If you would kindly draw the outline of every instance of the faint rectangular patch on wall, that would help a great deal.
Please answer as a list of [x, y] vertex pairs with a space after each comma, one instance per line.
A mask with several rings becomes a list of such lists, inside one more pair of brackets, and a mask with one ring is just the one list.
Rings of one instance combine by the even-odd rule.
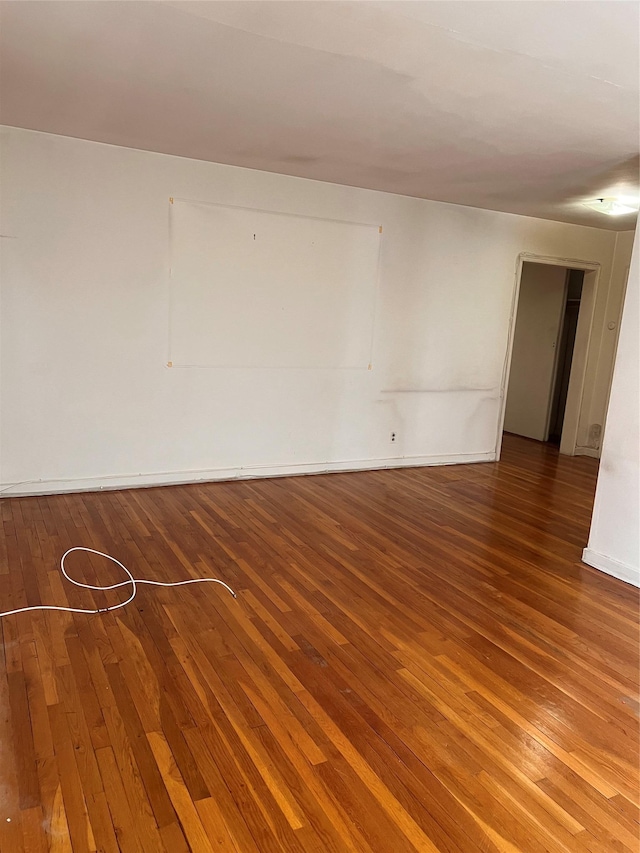
[[339, 369], [366, 369], [371, 362], [381, 231], [378, 225], [333, 220], [254, 209], [175, 199], [170, 206], [170, 267], [169, 362], [176, 367]]

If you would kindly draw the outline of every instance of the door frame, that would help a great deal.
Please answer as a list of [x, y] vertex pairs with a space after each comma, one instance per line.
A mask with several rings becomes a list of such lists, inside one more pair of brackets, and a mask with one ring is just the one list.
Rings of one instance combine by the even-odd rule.
[[511, 304], [506, 352], [503, 367], [499, 398], [500, 402], [496, 439], [496, 460], [500, 459], [506, 407], [506, 400], [513, 348], [515, 327], [523, 266], [525, 262], [581, 270], [585, 273], [584, 278], [570, 376], [560, 450], [562, 454], [575, 455], [578, 445], [578, 430], [585, 389], [587, 358], [592, 335], [597, 293], [599, 286], [601, 267], [600, 263], [571, 258], [545, 256], [523, 252], [518, 255], [516, 265], [514, 287]]

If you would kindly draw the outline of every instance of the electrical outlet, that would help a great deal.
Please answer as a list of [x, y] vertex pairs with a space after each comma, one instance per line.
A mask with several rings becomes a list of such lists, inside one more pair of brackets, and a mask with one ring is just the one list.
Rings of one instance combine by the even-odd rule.
[[396, 437], [397, 435], [395, 431], [392, 431], [390, 434], [390, 441], [391, 443], [395, 443], [396, 441]]

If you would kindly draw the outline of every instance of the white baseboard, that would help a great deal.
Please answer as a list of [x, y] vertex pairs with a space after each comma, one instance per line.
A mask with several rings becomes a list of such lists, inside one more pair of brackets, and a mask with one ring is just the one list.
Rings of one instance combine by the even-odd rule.
[[612, 558], [594, 551], [588, 548], [584, 548], [582, 556], [583, 562], [597, 569], [636, 587], [640, 587], [640, 568], [623, 563]]
[[574, 455], [584, 455], [593, 458], [599, 459], [601, 455], [601, 450], [599, 449], [586, 447], [576, 446], [575, 450]]
[[303, 463], [231, 467], [225, 468], [100, 476], [69, 479], [43, 479], [0, 484], [0, 497], [11, 497], [122, 489], [258, 478], [264, 478], [355, 471], [464, 464], [495, 461], [495, 450], [479, 453], [391, 457], [387, 458], [359, 460], [348, 460], [318, 463]]

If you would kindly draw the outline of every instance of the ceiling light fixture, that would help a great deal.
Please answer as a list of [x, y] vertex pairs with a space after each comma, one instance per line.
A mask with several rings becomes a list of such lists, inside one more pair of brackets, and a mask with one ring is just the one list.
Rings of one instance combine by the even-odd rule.
[[629, 197], [603, 197], [582, 203], [584, 206], [610, 216], [615, 216], [629, 214], [638, 212], [640, 205], [640, 199]]

